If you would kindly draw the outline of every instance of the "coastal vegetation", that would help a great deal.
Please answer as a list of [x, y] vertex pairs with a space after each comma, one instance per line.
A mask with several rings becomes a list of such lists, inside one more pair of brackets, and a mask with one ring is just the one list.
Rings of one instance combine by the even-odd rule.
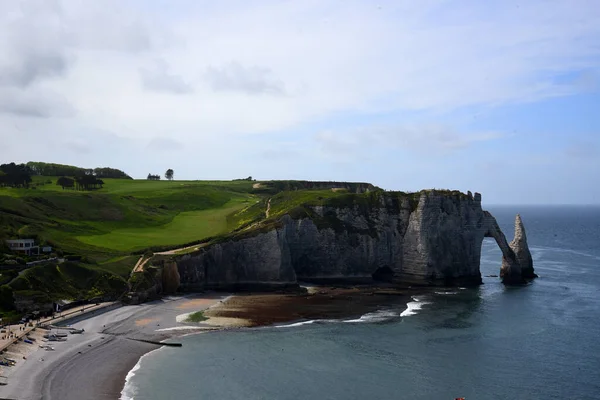
[[[299, 218], [311, 217], [318, 226], [342, 230], [348, 228], [345, 223], [328, 214], [316, 215], [315, 206], [363, 208], [367, 211], [381, 202], [384, 194], [389, 207], [399, 208], [402, 201], [407, 199], [411, 208], [416, 207], [420, 193], [387, 192], [367, 183], [288, 181], [256, 181], [251, 177], [229, 181], [175, 181], [173, 169], [166, 170], [166, 181], [150, 173], [147, 179], [134, 180], [122, 171], [110, 168], [85, 169], [66, 165], [30, 162], [19, 166], [8, 163], [8, 170], [16, 176], [18, 171], [27, 175], [19, 184], [0, 186], [0, 263], [5, 267], [0, 278], [0, 309], [11, 309], [9, 298], [29, 293], [38, 300], [53, 301], [61, 298], [82, 299], [103, 295], [115, 296], [129, 290], [146, 289], [152, 286], [155, 273], [131, 273], [141, 255], [151, 259], [156, 252], [174, 255], [195, 251], [204, 244], [230, 240], [267, 231], [276, 226], [283, 215]], [[54, 248], [48, 262], [30, 267], [25, 262], [37, 260], [11, 254], [4, 246], [4, 239], [33, 238], [39, 243]], [[65, 263], [59, 263], [58, 258], [67, 259]]]
[[186, 322], [201, 322], [207, 320], [208, 318], [204, 316], [204, 315], [203, 311], [197, 311], [199, 312], [195, 312], [188, 315], [186, 319]]

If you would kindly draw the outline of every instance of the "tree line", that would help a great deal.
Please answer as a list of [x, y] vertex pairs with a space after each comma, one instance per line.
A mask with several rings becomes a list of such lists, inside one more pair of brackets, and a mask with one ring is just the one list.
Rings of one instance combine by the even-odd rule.
[[106, 167], [88, 168], [83, 168], [75, 166], [41, 162], [29, 162], [25, 165], [30, 169], [32, 175], [51, 176], [71, 176], [92, 175], [98, 178], [133, 179], [124, 172], [118, 169]]
[[32, 180], [31, 176], [32, 174], [31, 169], [25, 164], [17, 164], [13, 163], [0, 165], [0, 186], [21, 187], [28, 187]]
[[103, 180], [96, 177], [92, 175], [80, 175], [73, 178], [70, 178], [65, 176], [59, 177], [57, 181], [57, 185], [61, 186], [64, 191], [65, 188], [69, 189], [82, 190], [93, 190], [102, 188], [104, 184]]
[[[173, 169], [168, 169], [165, 173], [165, 178], [169, 180], [173, 180], [174, 177], [174, 173]], [[156, 175], [149, 173], [147, 177], [147, 180], [159, 180], [161, 179], [160, 175], [156, 174]]]

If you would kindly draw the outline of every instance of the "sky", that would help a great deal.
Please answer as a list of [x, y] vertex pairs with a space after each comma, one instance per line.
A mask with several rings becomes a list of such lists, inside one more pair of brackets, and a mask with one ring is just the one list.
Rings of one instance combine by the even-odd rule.
[[92, 168], [105, 166], [122, 169], [136, 179], [174, 169], [176, 179], [291, 179], [365, 181], [389, 190], [415, 191], [424, 188], [444, 188], [481, 193], [486, 204], [600, 204], [600, 2], [596, 0], [404, 0], [386, 1], [322, 0], [272, 1], [128, 0], [79, 1], [71, 0], [0, 0], [0, 162], [46, 161]]

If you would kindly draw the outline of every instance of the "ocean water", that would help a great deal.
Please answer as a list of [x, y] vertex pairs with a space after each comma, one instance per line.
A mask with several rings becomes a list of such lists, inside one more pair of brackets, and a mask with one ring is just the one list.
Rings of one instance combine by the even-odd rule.
[[[488, 207], [498, 220], [508, 239], [512, 240], [514, 215], [518, 212], [522, 214], [539, 279], [524, 287], [505, 287], [495, 278], [484, 277], [484, 285], [474, 289], [442, 288], [434, 294], [416, 297], [405, 307], [384, 309], [351, 321], [321, 321], [298, 323], [285, 327], [274, 327], [193, 335], [182, 338], [183, 348], [162, 348], [143, 357], [136, 371], [129, 376], [125, 397], [148, 400], [171, 399], [449, 399], [464, 397], [468, 399], [600, 399], [600, 207], [530, 207]], [[480, 267], [483, 275], [499, 274], [500, 252], [493, 241], [485, 239]]]

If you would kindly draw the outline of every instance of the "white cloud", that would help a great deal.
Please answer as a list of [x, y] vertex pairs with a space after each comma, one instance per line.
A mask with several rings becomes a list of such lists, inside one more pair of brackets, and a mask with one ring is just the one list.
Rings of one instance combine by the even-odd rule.
[[[66, 0], [54, 2], [57, 6], [38, 9], [38, 1], [20, 11], [14, 3], [3, 3], [5, 16], [0, 25], [0, 36], [17, 38], [23, 50], [50, 37], [57, 54], [35, 53], [51, 62], [38, 64], [37, 79], [55, 78], [47, 83], [79, 108], [82, 123], [118, 131], [124, 125], [131, 127], [130, 135], [162, 134], [175, 126], [181, 138], [201, 134], [256, 132], [288, 129], [310, 120], [326, 118], [337, 112], [373, 113], [412, 110], [448, 111], [463, 106], [529, 101], [576, 92], [581, 85], [555, 83], [555, 75], [597, 68], [600, 50], [595, 44], [600, 32], [600, 8], [596, 1], [544, 1], [481, 3], [436, 1], [352, 2], [263, 2], [256, 6], [241, 1], [220, 5], [185, 3], [169, 5], [169, 12], [145, 2], [97, 4], [92, 6]], [[146, 94], [135, 82], [141, 69], [145, 86], [161, 91], [189, 94], [185, 99]], [[0, 59], [11, 61], [6, 45], [0, 47]], [[20, 71], [22, 82], [34, 82], [27, 70]], [[286, 97], [247, 96], [253, 94], [284, 93]], [[190, 87], [208, 79], [191, 94]], [[166, 61], [161, 69], [156, 66], [155, 59]], [[111, 12], [111, 5], [119, 5], [120, 13]]]
[[75, 109], [61, 94], [54, 91], [41, 88], [37, 88], [33, 90], [25, 90], [13, 88], [0, 88], [0, 115], [4, 114], [9, 116], [31, 118], [44, 118], [44, 119], [73, 117], [75, 114]]
[[371, 126], [359, 127], [347, 130], [334, 131], [330, 130], [318, 132], [314, 137], [317, 148], [325, 157], [351, 161], [360, 158], [364, 158], [366, 154], [379, 153], [383, 150], [403, 151], [425, 155], [448, 155], [477, 143], [496, 140], [508, 136], [499, 132], [485, 132], [463, 133], [451, 126], [430, 124], [428, 125], [405, 125]]
[[[337, 148], [339, 153], [360, 154], [360, 148], [381, 151], [390, 146], [415, 152], [435, 151], [444, 155], [464, 148], [478, 140], [492, 140], [498, 133], [479, 128], [471, 135], [451, 118], [452, 112], [464, 107], [493, 107], [597, 90], [600, 71], [600, 6], [596, 0], [469, 1], [465, 0], [330, 1], [194, 2], [119, 1], [85, 2], [66, 0], [0, 2], [0, 125], [0, 139], [13, 138], [15, 122], [31, 137], [62, 136], [76, 128], [79, 147], [97, 131], [112, 132], [142, 148], [170, 147], [162, 139], [184, 144], [185, 151], [198, 143], [206, 154], [222, 147], [232, 150], [230, 168], [244, 155], [244, 146], [234, 146], [242, 134], [270, 133], [269, 142], [255, 143], [264, 157], [275, 161], [281, 154], [273, 137], [295, 134], [294, 141], [305, 142], [303, 149], [285, 148], [290, 157], [302, 158], [314, 143], [323, 155]], [[44, 141], [32, 140], [32, 145], [21, 149], [13, 146], [14, 158], [33, 158], [33, 148]], [[389, 125], [367, 126], [369, 117], [391, 114]], [[346, 132], [339, 121], [352, 114], [358, 127]], [[418, 124], [401, 123], [402, 117], [418, 115]], [[145, 161], [140, 170], [152, 169], [151, 161]], [[141, 163], [126, 158], [132, 169]], [[56, 148], [55, 157], [60, 158], [62, 149]]]
[[184, 81], [183, 78], [170, 72], [168, 67], [163, 60], [158, 60], [149, 68], [140, 68], [140, 73], [143, 87], [148, 90], [167, 93], [178, 94], [187, 94], [192, 92], [193, 90], [192, 86]]
[[183, 144], [173, 139], [166, 137], [155, 137], [150, 141], [146, 147], [149, 150], [161, 152], [170, 151], [177, 151], [183, 149]]
[[214, 91], [237, 91], [252, 95], [253, 94], [283, 94], [284, 90], [282, 82], [273, 77], [272, 71], [268, 68], [255, 66], [249, 67], [245, 67], [236, 62], [232, 62], [218, 68], [210, 66], [206, 71], [205, 77]]

